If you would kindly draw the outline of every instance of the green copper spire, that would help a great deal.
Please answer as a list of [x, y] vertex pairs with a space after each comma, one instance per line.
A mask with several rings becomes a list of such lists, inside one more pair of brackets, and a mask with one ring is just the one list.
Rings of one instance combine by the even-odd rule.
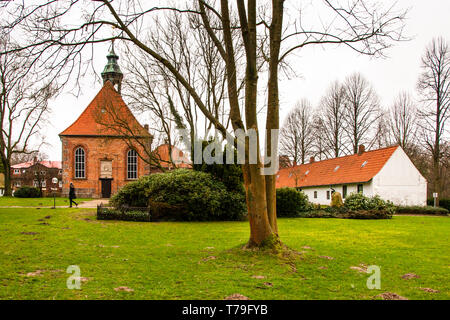
[[113, 41], [110, 51], [107, 56], [107, 63], [104, 68], [103, 72], [101, 73], [103, 80], [104, 85], [108, 79], [115, 87], [117, 84], [117, 90], [120, 94], [121, 88], [121, 84], [123, 76], [123, 74], [120, 69], [118, 62], [119, 57], [115, 54], [114, 49], [114, 43]]

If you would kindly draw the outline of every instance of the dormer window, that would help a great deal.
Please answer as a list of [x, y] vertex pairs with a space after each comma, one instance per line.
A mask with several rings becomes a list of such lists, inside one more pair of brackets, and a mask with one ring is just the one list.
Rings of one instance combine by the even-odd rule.
[[367, 160], [363, 162], [361, 166], [362, 169], [365, 165], [366, 165], [368, 161]]
[[339, 165], [335, 167], [334, 172], [335, 172], [341, 167]]
[[310, 171], [311, 170], [307, 170], [305, 173], [305, 175], [308, 175]]

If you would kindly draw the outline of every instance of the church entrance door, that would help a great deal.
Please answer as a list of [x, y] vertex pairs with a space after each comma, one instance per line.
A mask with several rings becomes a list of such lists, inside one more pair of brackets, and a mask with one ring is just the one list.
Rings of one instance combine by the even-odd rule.
[[110, 198], [111, 196], [111, 183], [112, 179], [101, 179], [101, 188], [102, 198]]

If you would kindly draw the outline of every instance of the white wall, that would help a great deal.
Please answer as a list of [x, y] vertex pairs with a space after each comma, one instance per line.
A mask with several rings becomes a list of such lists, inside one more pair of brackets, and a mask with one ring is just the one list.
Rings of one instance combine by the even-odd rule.
[[426, 179], [421, 175], [404, 151], [399, 146], [387, 162], [377, 175], [373, 179], [373, 193], [379, 195], [382, 199], [389, 200], [398, 205], [418, 205], [422, 206], [426, 205], [427, 187]]
[[[316, 204], [327, 205], [331, 205], [331, 190], [332, 190], [330, 186], [321, 186], [317, 187], [307, 187], [301, 188], [304, 193], [308, 196], [309, 201]], [[363, 183], [363, 194], [367, 196], [372, 196], [373, 189], [372, 186], [372, 182]], [[347, 184], [347, 195], [357, 192], [357, 184]], [[331, 187], [337, 192], [341, 193], [343, 196], [343, 185], [335, 185]], [[326, 195], [326, 191], [330, 191], [330, 199], [327, 199]], [[314, 198], [314, 191], [317, 191], [317, 198]]]

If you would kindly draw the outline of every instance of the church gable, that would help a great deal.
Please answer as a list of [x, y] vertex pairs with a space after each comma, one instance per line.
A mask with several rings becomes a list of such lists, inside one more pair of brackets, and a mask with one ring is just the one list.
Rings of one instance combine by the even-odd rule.
[[151, 137], [146, 129], [141, 126], [123, 100], [120, 94], [114, 89], [113, 85], [110, 81], [106, 81], [103, 87], [75, 122], [61, 133], [60, 136], [127, 136], [146, 138]]

